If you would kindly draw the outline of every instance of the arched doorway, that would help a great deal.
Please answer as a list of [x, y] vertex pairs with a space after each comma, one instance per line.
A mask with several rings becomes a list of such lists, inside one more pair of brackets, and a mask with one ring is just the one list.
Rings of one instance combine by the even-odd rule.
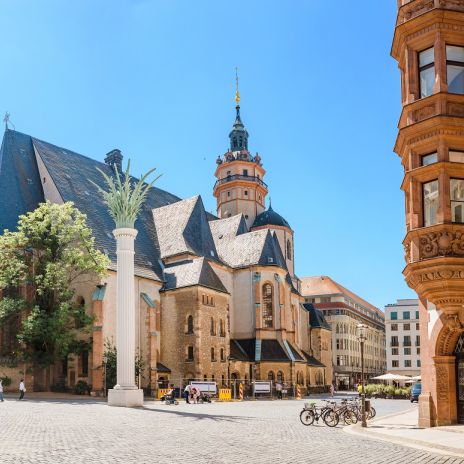
[[457, 419], [459, 423], [464, 424], [464, 333], [462, 333], [456, 345], [454, 353], [456, 357], [456, 387], [457, 409]]

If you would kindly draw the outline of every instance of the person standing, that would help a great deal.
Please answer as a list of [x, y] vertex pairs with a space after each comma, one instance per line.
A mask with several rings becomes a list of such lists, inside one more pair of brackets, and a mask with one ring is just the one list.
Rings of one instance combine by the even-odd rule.
[[191, 391], [191, 385], [189, 384], [185, 387], [184, 392], [184, 397], [187, 404], [190, 404], [190, 400], [189, 402]]
[[281, 400], [282, 400], [282, 391], [283, 387], [281, 383], [279, 382], [278, 381], [275, 385], [276, 390], [277, 394], [277, 398]]
[[329, 388], [331, 397], [333, 398], [334, 394], [334, 386], [332, 383]]
[[2, 380], [0, 378], [0, 401], [2, 402], [4, 401], [3, 390]]
[[20, 395], [19, 400], [25, 399], [24, 398], [24, 394], [26, 391], [25, 385], [24, 383], [24, 379], [21, 379], [19, 386]]

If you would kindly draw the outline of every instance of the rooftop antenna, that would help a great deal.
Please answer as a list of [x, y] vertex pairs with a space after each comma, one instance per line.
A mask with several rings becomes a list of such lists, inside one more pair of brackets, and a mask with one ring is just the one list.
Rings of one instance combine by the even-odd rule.
[[6, 110], [5, 115], [3, 121], [5, 124], [5, 130], [6, 130], [10, 129], [8, 128], [8, 124], [10, 120], [10, 112], [9, 114]]

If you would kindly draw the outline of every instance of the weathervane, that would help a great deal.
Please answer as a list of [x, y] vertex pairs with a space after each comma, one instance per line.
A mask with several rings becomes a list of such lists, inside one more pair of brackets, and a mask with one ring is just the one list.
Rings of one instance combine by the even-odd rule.
[[10, 114], [7, 112], [5, 112], [5, 115], [3, 121], [5, 124], [5, 129], [8, 130], [8, 125], [10, 118]]
[[239, 105], [240, 101], [239, 86], [238, 88], [239, 82], [238, 73], [238, 69], [237, 67], [235, 68], [236, 72], [236, 84], [235, 101], [237, 106]]

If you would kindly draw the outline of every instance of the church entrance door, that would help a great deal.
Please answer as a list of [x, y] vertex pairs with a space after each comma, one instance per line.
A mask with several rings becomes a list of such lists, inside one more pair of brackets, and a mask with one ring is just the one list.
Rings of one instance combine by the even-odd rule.
[[456, 345], [455, 353], [456, 359], [456, 387], [457, 409], [457, 418], [459, 423], [464, 424], [464, 332], [460, 337]]

